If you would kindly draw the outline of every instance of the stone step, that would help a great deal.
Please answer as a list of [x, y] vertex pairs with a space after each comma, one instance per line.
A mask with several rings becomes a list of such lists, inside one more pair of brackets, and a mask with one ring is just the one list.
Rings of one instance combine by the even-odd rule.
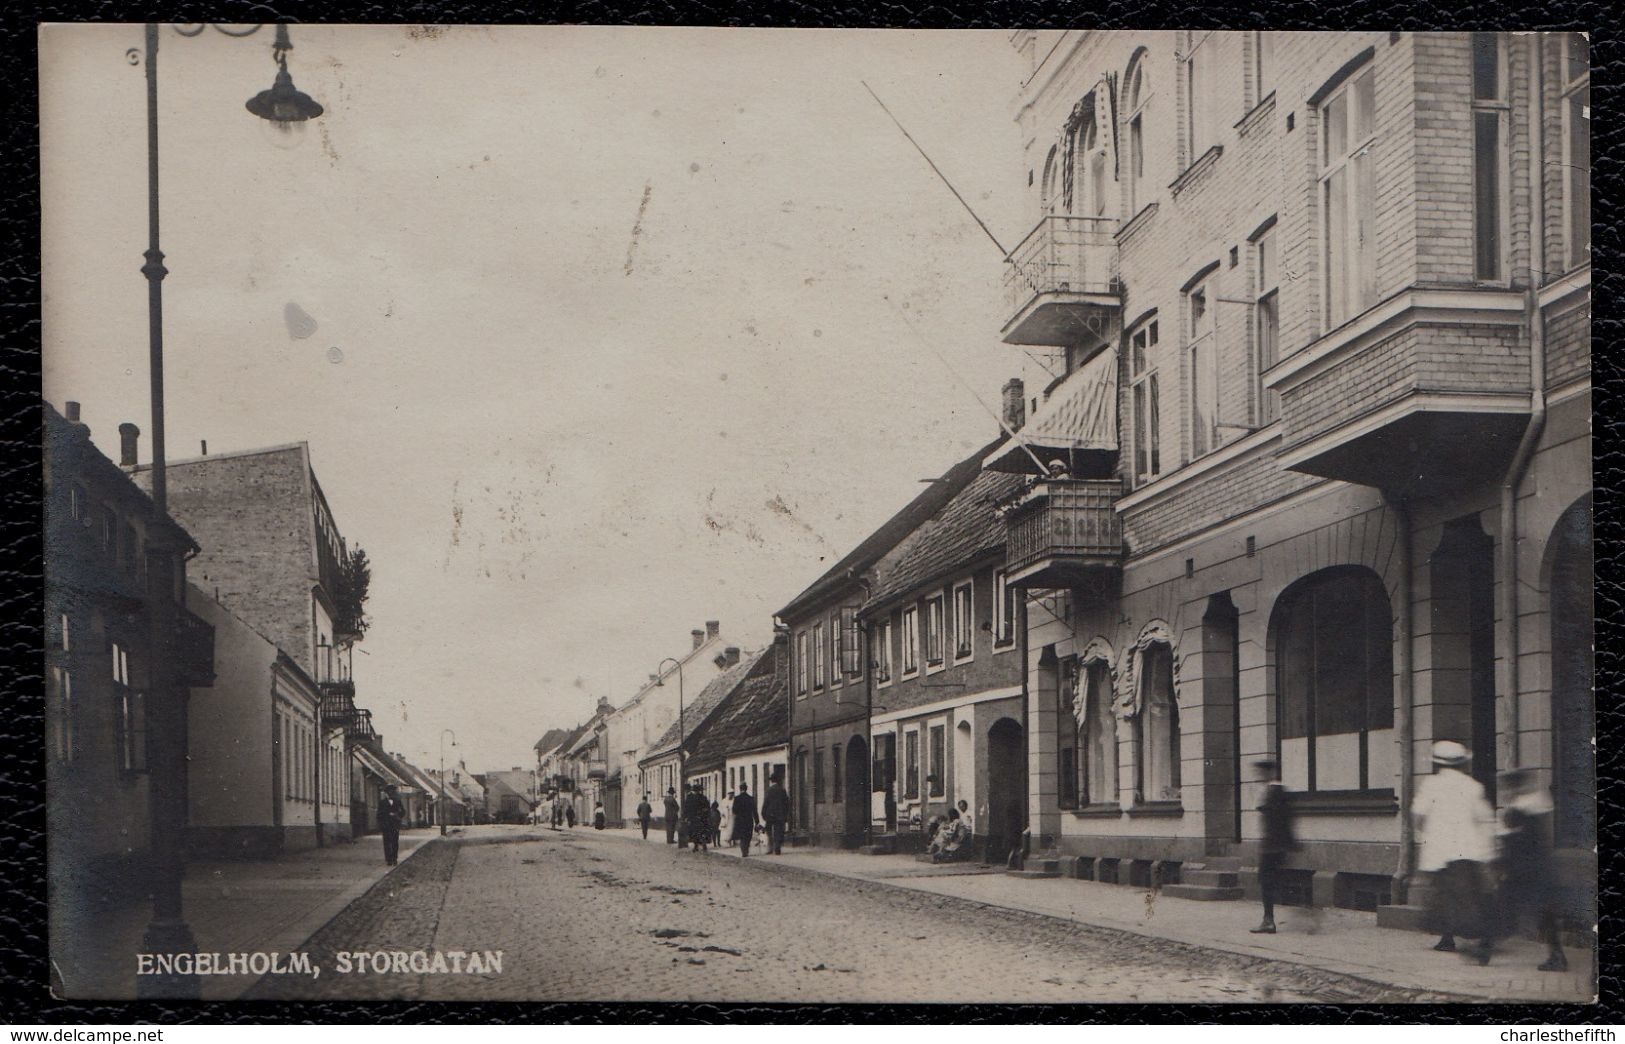
[[1035, 879], [1050, 878], [1060, 878], [1059, 868], [1043, 869], [1030, 866], [1026, 869], [1020, 870], [1006, 869], [1006, 875], [1014, 877]]
[[1239, 886], [1239, 871], [1192, 868], [1187, 864], [1180, 870], [1180, 884], [1219, 888], [1234, 888]]
[[1215, 886], [1184, 883], [1163, 886], [1161, 894], [1168, 897], [1202, 901], [1230, 901], [1239, 900], [1244, 897], [1244, 890], [1238, 886]]

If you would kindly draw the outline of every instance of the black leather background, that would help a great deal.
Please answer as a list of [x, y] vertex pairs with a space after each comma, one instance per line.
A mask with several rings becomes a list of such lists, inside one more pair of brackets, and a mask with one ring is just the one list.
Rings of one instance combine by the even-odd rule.
[[[1623, 352], [1615, 299], [1620, 283], [1620, 147], [1618, 7], [1598, 2], [1308, 2], [1301, 0], [1254, 8], [1211, 2], [1199, 5], [1161, 0], [918, 2], [871, 3], [584, 0], [530, 8], [494, 2], [307, 3], [184, 3], [166, 6], [115, 0], [5, 5], [0, 28], [1, 157], [5, 173], [0, 220], [7, 246], [0, 275], [0, 503], [0, 780], [0, 1023], [504, 1022], [1094, 1022], [1127, 1023], [1277, 1022], [1406, 1024], [1416, 1022], [1580, 1024], [1621, 1022], [1615, 940], [1619, 924], [1620, 752], [1625, 746], [1625, 688], [1620, 681], [1620, 507], [1617, 483], [1625, 483], [1625, 425], [1618, 413]], [[36, 24], [41, 21], [149, 21], [266, 22], [595, 23], [952, 28], [1030, 26], [1294, 28], [1487, 29], [1579, 28], [1593, 31], [1596, 347], [1599, 751], [1601, 819], [1601, 1008], [1535, 1006], [1391, 1008], [1216, 1006], [887, 1007], [883, 1008], [674, 1005], [134, 1004], [89, 1005], [56, 1003], [47, 988], [40, 627], [38, 153]]]

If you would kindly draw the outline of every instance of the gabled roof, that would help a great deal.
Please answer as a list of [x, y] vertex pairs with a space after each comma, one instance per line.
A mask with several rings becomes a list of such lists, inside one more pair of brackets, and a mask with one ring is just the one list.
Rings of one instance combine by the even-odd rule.
[[721, 764], [728, 756], [786, 743], [789, 721], [789, 697], [786, 666], [789, 655], [788, 642], [775, 642], [758, 660], [756, 666], [728, 695], [712, 721], [695, 740], [688, 761], [689, 767], [701, 769]]
[[982, 460], [1006, 440], [1007, 436], [1002, 436], [953, 466], [816, 580], [775, 614], [782, 618], [789, 619], [814, 606], [846, 585], [852, 575], [869, 569], [923, 522], [935, 514], [980, 474]]
[[677, 750], [680, 735], [684, 735], [685, 741], [691, 741], [703, 730], [729, 694], [744, 680], [763, 657], [764, 653], [744, 654], [738, 663], [719, 674], [691, 701], [686, 704], [682, 714], [650, 748], [646, 756], [639, 761], [641, 765]]
[[412, 784], [426, 793], [432, 795], [438, 795], [440, 787], [437, 780], [426, 772], [410, 762], [398, 756], [394, 756], [392, 760], [394, 765], [405, 770]]
[[414, 790], [418, 787], [410, 779], [410, 774], [394, 765], [387, 756], [364, 745], [357, 745], [354, 749], [354, 753], [365, 769], [371, 772], [386, 784], [393, 784], [403, 790]]
[[546, 755], [558, 747], [569, 735], [572, 730], [557, 728], [546, 731], [532, 748], [540, 755]]
[[914, 529], [880, 563], [875, 584], [864, 610], [878, 609], [920, 587], [938, 580], [980, 558], [1001, 550], [1006, 544], [1006, 524], [993, 507], [999, 499], [1012, 494], [1027, 481], [1024, 475], [985, 471], [980, 473], [929, 519]]

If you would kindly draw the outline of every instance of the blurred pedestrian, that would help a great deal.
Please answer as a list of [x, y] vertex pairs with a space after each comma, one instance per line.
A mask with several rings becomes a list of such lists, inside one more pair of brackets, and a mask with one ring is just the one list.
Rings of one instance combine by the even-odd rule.
[[710, 806], [709, 819], [709, 836], [711, 843], [719, 845], [722, 843], [722, 829], [723, 813], [718, 801], [713, 800]]
[[652, 806], [649, 799], [650, 795], [645, 793], [641, 802], [637, 807], [636, 812], [641, 828], [643, 839], [647, 840], [652, 818]]
[[664, 800], [664, 824], [666, 832], [666, 843], [671, 844], [676, 843], [676, 836], [681, 810], [674, 787], [669, 787]]
[[1412, 809], [1419, 849], [1417, 870], [1431, 874], [1426, 927], [1441, 934], [1433, 949], [1455, 953], [1458, 936], [1479, 940], [1467, 955], [1481, 964], [1488, 963], [1492, 949], [1494, 928], [1489, 915], [1488, 869], [1494, 855], [1495, 817], [1482, 785], [1468, 773], [1472, 756], [1462, 744], [1444, 739], [1433, 744], [1434, 772], [1419, 782]]
[[1279, 780], [1279, 764], [1271, 759], [1261, 759], [1253, 764], [1259, 781], [1265, 784], [1264, 796], [1259, 806], [1262, 823], [1262, 837], [1259, 844], [1258, 876], [1263, 908], [1263, 918], [1258, 927], [1250, 930], [1251, 934], [1276, 934], [1274, 907], [1278, 898], [1285, 859], [1298, 846], [1293, 832], [1292, 813], [1285, 789]]
[[700, 851], [704, 849], [709, 826], [710, 814], [709, 804], [698, 783], [692, 784], [684, 798], [682, 808], [691, 850]]
[[568, 828], [573, 828], [576, 821], [576, 815], [573, 802], [565, 806], [565, 823]]
[[[790, 803], [788, 794], [782, 783], [783, 772], [775, 771], [763, 799], [761, 807], [761, 818], [765, 823], [767, 831], [768, 855], [781, 855], [785, 829], [790, 810]], [[752, 799], [752, 806], [754, 814], [754, 799]]]
[[1497, 904], [1501, 921], [1497, 935], [1504, 938], [1517, 932], [1526, 920], [1533, 921], [1547, 949], [1547, 957], [1537, 970], [1559, 972], [1569, 969], [1561, 943], [1556, 889], [1551, 862], [1551, 831], [1554, 806], [1551, 796], [1529, 769], [1514, 769], [1502, 774], [1503, 793], [1509, 798], [1501, 812], [1500, 885]]
[[407, 814], [405, 806], [400, 798], [396, 784], [387, 784], [383, 793], [380, 797], [377, 813], [377, 819], [382, 837], [385, 861], [387, 866], [396, 866], [398, 861], [399, 837], [401, 826]]
[[758, 821], [758, 812], [755, 796], [748, 792], [748, 784], [740, 782], [739, 791], [732, 803], [732, 837], [739, 845], [742, 858], [747, 857], [754, 830]]
[[603, 830], [606, 826], [606, 814], [604, 808], [601, 802], [595, 802], [593, 817], [593, 825], [596, 830]]

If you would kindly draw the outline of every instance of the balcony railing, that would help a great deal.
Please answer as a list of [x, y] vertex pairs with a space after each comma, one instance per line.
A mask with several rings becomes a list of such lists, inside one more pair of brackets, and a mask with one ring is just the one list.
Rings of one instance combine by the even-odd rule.
[[[1052, 345], [1084, 340], [1080, 335], [1089, 328], [1087, 318], [1077, 313], [1088, 308], [1117, 308], [1119, 287], [1116, 268], [1116, 218], [1053, 214], [1045, 216], [1009, 255], [1004, 284], [1007, 321], [1004, 340], [1008, 343]], [[1058, 305], [1066, 310], [1066, 315], [1056, 315], [1048, 305]], [[1071, 336], [1070, 341], [1055, 338]]]
[[1007, 567], [1011, 583], [1034, 588], [1057, 588], [1082, 586], [1120, 568], [1124, 548], [1121, 520], [1114, 507], [1121, 494], [1120, 481], [1057, 479], [1036, 483], [1021, 500], [1007, 508]]
[[373, 738], [377, 735], [373, 729], [371, 711], [364, 709], [356, 709], [352, 714], [347, 730], [346, 738], [351, 741], [357, 742]]
[[352, 696], [347, 693], [323, 693], [320, 702], [322, 722], [324, 727], [334, 728], [339, 727], [349, 727], [356, 712]]
[[342, 693], [353, 697], [355, 690], [351, 675], [352, 649], [349, 645], [340, 646], [321, 644], [316, 649], [316, 679], [324, 693]]

